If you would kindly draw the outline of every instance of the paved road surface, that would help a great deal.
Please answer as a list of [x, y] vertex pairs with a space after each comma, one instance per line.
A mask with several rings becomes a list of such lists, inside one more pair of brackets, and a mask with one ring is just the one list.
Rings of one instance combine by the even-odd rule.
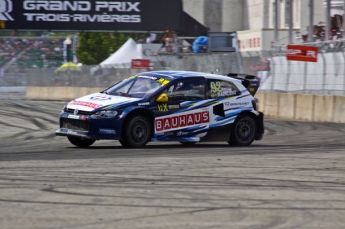
[[80, 229], [111, 228], [162, 228], [166, 229], [233, 228], [263, 229], [274, 228], [345, 229], [345, 124], [313, 123], [266, 119], [266, 135], [262, 141], [254, 142], [252, 146], [243, 148], [231, 147], [224, 143], [212, 144], [198, 144], [192, 147], [184, 147], [178, 143], [170, 144], [151, 143], [144, 149], [124, 149], [115, 141], [99, 141], [88, 149], [75, 148], [63, 137], [54, 136], [58, 123], [58, 115], [63, 105], [62, 102], [31, 101], [9, 98], [5, 98], [0, 101], [0, 140], [0, 229], [33, 228], [76, 228]]

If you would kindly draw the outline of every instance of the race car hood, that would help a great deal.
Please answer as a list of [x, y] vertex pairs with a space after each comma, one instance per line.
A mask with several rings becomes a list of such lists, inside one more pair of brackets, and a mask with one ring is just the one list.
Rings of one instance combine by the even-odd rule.
[[67, 104], [67, 108], [72, 109], [76, 109], [84, 111], [92, 111], [98, 108], [110, 105], [121, 105], [123, 104], [132, 102], [142, 100], [142, 98], [135, 98], [119, 96], [109, 95], [102, 93], [94, 93], [74, 100]]

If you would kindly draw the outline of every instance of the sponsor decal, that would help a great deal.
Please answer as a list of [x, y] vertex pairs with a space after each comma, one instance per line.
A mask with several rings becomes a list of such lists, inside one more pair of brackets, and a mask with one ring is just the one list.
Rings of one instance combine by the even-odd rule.
[[174, 134], [174, 132], [164, 132], [164, 135], [173, 136]]
[[180, 105], [178, 104], [173, 105], [163, 104], [158, 104], [157, 107], [158, 107], [158, 111], [169, 111], [171, 109], [180, 109]]
[[98, 96], [94, 96], [89, 99], [92, 101], [101, 101], [109, 100], [113, 99], [109, 96], [103, 95], [96, 95]]
[[162, 78], [160, 78], [156, 81], [162, 84], [163, 85], [165, 85], [170, 82], [169, 80]]
[[158, 104], [157, 107], [158, 107], [158, 111], [168, 111], [169, 110], [167, 104]]
[[[116, 22], [129, 23], [141, 23], [141, 15], [138, 15], [141, 11], [139, 7], [140, 2], [119, 1], [58, 1], [33, 0], [23, 1], [23, 8], [29, 13], [23, 13], [27, 21], [40, 21], [63, 22], [105, 22], [112, 23]], [[94, 11], [99, 14], [89, 14], [90, 11]], [[48, 13], [39, 13], [36, 11], [45, 11]], [[9, 0], [2, 0], [2, 2], [9, 2]], [[65, 13], [65, 12], [74, 12], [74, 14]], [[57, 10], [60, 13], [56, 13]], [[118, 13], [120, 14], [113, 14]]]
[[227, 106], [240, 106], [249, 105], [249, 102], [243, 102], [233, 103], [225, 102], [224, 104]]
[[13, 5], [11, 0], [0, 0], [0, 21], [12, 21], [14, 20], [9, 13], [11, 13], [13, 9]]
[[174, 105], [168, 105], [168, 109], [179, 109], [180, 107], [180, 105], [178, 104]]
[[117, 132], [113, 129], [106, 129], [100, 128], [99, 131], [99, 133], [104, 134], [114, 134]]
[[77, 115], [68, 115], [68, 118], [75, 119], [79, 119], [79, 116]]
[[73, 134], [77, 135], [78, 133], [76, 131], [68, 130], [67, 133], [69, 134]]
[[90, 107], [95, 109], [100, 107], [103, 105], [92, 103], [93, 102], [79, 101], [75, 100], [73, 101], [68, 105], [78, 105], [83, 106]]
[[188, 132], [184, 132], [180, 131], [176, 133], [176, 136], [188, 135]]
[[142, 103], [138, 103], [138, 106], [143, 106], [150, 105], [150, 102], [146, 102]]
[[160, 118], [155, 120], [155, 125], [156, 131], [167, 130], [175, 128], [192, 126], [193, 125], [204, 123], [208, 123], [209, 121], [209, 112], [207, 111], [203, 111], [201, 112], [193, 113], [189, 114], [174, 116], [164, 118]]

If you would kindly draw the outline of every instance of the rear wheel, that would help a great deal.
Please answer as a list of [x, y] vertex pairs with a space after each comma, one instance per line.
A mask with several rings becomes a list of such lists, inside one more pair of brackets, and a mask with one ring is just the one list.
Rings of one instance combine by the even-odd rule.
[[91, 145], [96, 141], [92, 139], [82, 139], [75, 137], [69, 136], [67, 137], [71, 144], [72, 144], [78, 147], [83, 148], [89, 147]]
[[139, 148], [145, 146], [150, 139], [151, 137], [151, 127], [150, 123], [144, 116], [138, 115], [139, 116], [134, 116], [129, 119], [124, 126], [122, 140], [121, 138], [120, 142], [124, 147], [133, 148]]
[[254, 140], [255, 139], [256, 127], [257, 129], [256, 124], [253, 118], [248, 115], [242, 115], [237, 118], [234, 124], [232, 129], [230, 141], [228, 142], [230, 145], [239, 146], [247, 146], [251, 144]]

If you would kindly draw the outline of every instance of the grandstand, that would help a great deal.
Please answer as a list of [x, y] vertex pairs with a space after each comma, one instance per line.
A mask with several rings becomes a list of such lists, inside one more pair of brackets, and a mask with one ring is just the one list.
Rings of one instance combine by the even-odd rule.
[[20, 38], [6, 37], [8, 38], [0, 38], [0, 68], [3, 68], [5, 72], [9, 69], [16, 69], [20, 72], [24, 71], [24, 69], [37, 68], [56, 68], [60, 66], [63, 62], [63, 44], [64, 38], [24, 38], [26, 37]]

